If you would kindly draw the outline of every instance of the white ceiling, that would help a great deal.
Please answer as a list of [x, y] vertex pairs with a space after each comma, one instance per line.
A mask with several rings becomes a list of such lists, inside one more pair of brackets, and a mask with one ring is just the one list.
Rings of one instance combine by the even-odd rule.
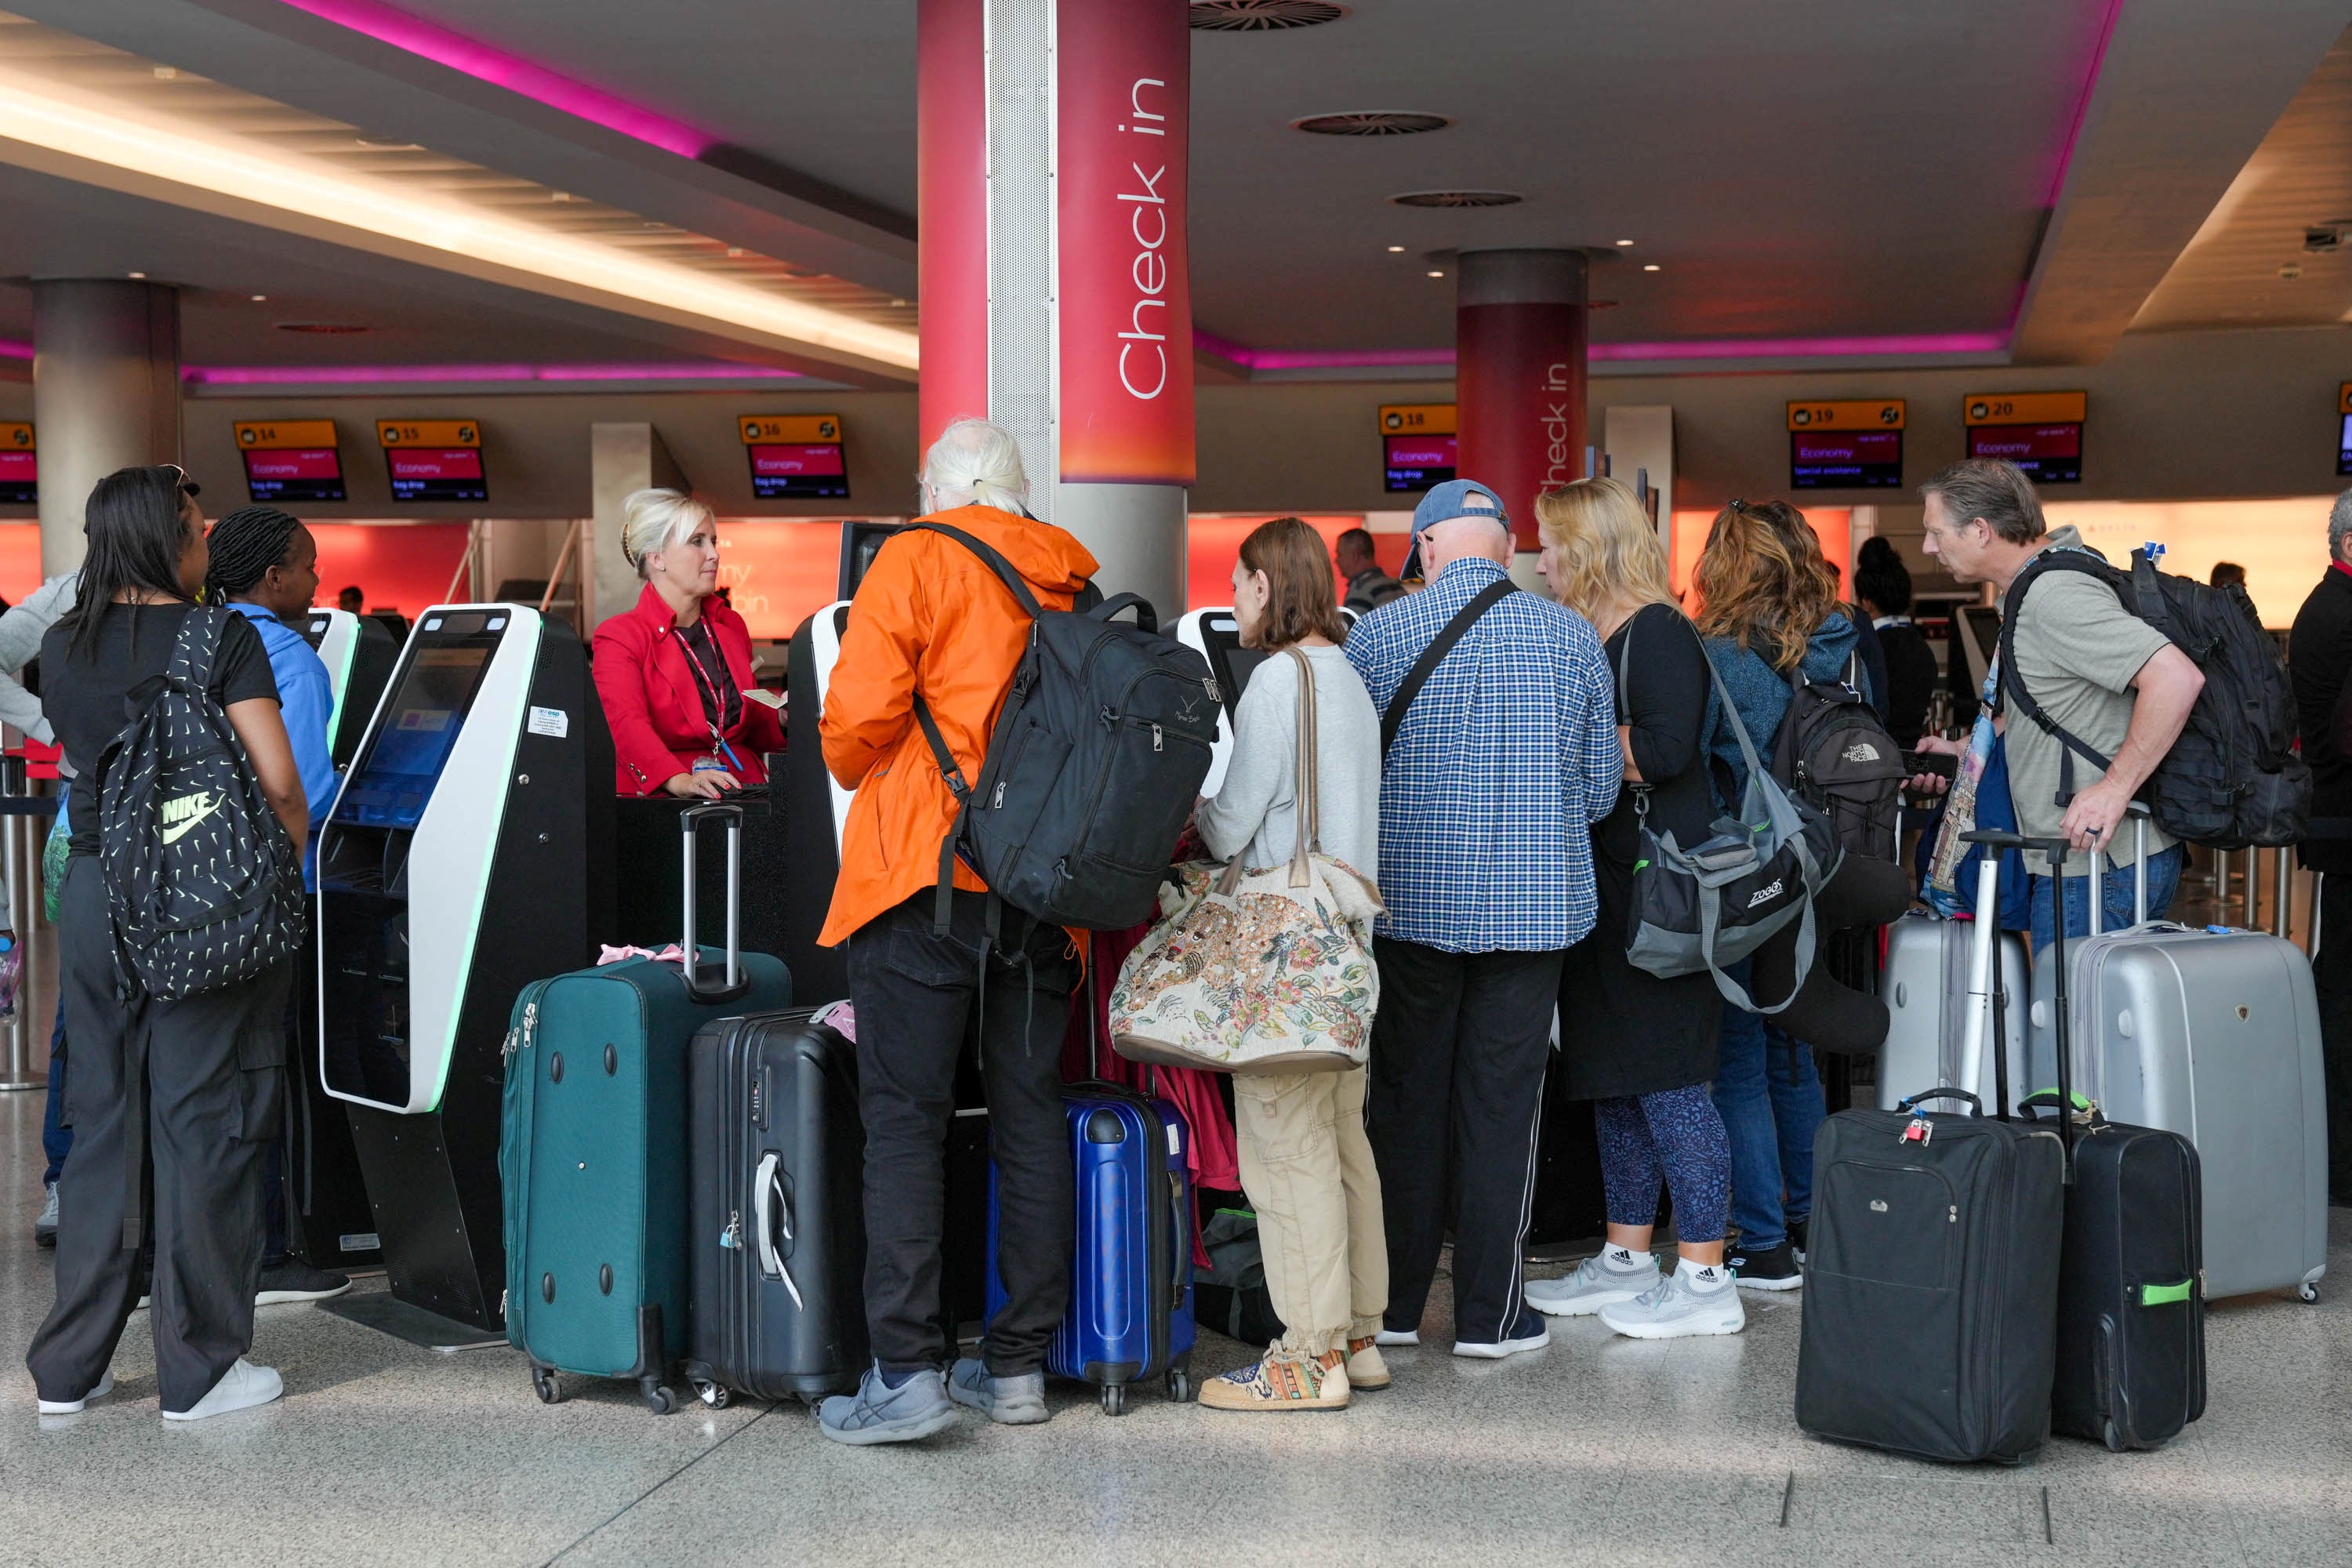
[[[2031, 310], [2074, 332], [2058, 353], [2095, 356], [2123, 329], [2343, 24], [2321, 0], [1997, 0], [1892, 5], [1881, 0], [1653, 0], [1638, 5], [1527, 0], [1356, 0], [1350, 18], [1297, 33], [1194, 36], [1192, 243], [1196, 319], [1204, 331], [1259, 350], [1438, 349], [1452, 342], [1452, 279], [1427, 278], [1431, 256], [1474, 245], [1637, 246], [1594, 269], [1596, 342], [2007, 332], [2032, 285]], [[915, 0], [395, 0], [403, 9], [715, 134], [754, 156], [750, 175], [661, 153], [267, 0], [12, 0], [22, 15], [236, 87], [892, 295], [913, 295]], [[383, 358], [625, 357], [624, 343], [690, 347], [682, 333], [561, 308], [382, 261], [356, 261], [128, 197], [73, 201], [31, 177], [0, 179], [0, 211], [22, 202], [53, 221], [0, 224], [0, 276], [79, 270], [191, 236], [175, 276], [211, 290], [301, 294], [310, 310], [398, 318], [400, 337], [296, 344], [248, 312], [191, 305], [189, 356], [253, 363], [344, 353]], [[2110, 17], [2118, 17], [2069, 191], [2158, 148], [2170, 184], [2124, 202], [2049, 202]], [[1429, 110], [1456, 121], [1433, 134], [1369, 142], [1307, 136], [1289, 128], [1303, 114], [1381, 108]], [[1518, 190], [1525, 204], [1485, 212], [1412, 211], [1387, 201], [1397, 191], [1460, 185]], [[2311, 139], [2342, 153], [2340, 104]], [[0, 288], [0, 335], [24, 312]]]

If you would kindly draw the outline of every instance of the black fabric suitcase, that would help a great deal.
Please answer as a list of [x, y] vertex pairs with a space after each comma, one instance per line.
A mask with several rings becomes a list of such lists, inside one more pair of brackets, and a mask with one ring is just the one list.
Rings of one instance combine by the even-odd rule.
[[[2063, 1234], [2053, 1426], [2058, 1432], [2102, 1442], [2112, 1450], [2158, 1447], [2202, 1415], [2206, 1397], [2200, 1165], [2193, 1144], [2169, 1131], [2106, 1121], [2094, 1110], [2076, 1120]], [[2027, 1101], [2056, 1107], [2054, 1094]]]
[[[2055, 1124], [1987, 1117], [1975, 1094], [1947, 1088], [1913, 1097], [1895, 1110], [1850, 1110], [1829, 1117], [1819, 1132], [1795, 1407], [1799, 1426], [1818, 1436], [1945, 1462], [2018, 1461], [2043, 1445], [2052, 1425], [2060, 1259], [2065, 1216], [2063, 1136]], [[1990, 927], [1984, 926], [1969, 984], [1981, 1015], [1971, 1026], [1961, 1071], [1973, 1083], [1983, 1052], [1982, 1015], [2000, 1018]], [[1916, 1108], [1938, 1100], [1968, 1103], [1968, 1114], [1931, 1114]], [[1981, 914], [1992, 915], [1993, 879], [1979, 882]], [[1995, 1044], [1996, 1076], [2006, 1096], [2002, 1047]], [[1996, 994], [1986, 1006], [1988, 975]]]
[[805, 1009], [719, 1019], [697, 1032], [688, 1049], [691, 1234], [687, 1373], [705, 1404], [722, 1407], [733, 1391], [772, 1401], [796, 1395], [807, 1401], [856, 1387], [870, 1356], [864, 1304], [863, 1140], [855, 1046]]

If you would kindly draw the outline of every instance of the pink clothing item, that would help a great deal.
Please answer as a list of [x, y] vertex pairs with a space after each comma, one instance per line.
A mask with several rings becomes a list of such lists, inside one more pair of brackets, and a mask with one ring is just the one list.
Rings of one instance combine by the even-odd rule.
[[600, 955], [595, 965], [599, 967], [639, 958], [684, 965], [683, 949], [672, 942], [659, 952], [638, 946], [617, 946], [600, 944]]
[[[1234, 1127], [1214, 1074], [1192, 1068], [1148, 1068], [1119, 1057], [1107, 1047], [1109, 988], [1128, 954], [1143, 941], [1151, 921], [1126, 931], [1093, 932], [1087, 981], [1073, 997], [1063, 1058], [1064, 1079], [1074, 1082], [1091, 1078], [1156, 1094], [1175, 1106], [1192, 1131], [1187, 1162], [1195, 1192], [1202, 1186], [1229, 1191], [1241, 1190], [1238, 1145]], [[1195, 1266], [1205, 1269], [1211, 1263], [1201, 1245], [1196, 1213], [1193, 1246]]]

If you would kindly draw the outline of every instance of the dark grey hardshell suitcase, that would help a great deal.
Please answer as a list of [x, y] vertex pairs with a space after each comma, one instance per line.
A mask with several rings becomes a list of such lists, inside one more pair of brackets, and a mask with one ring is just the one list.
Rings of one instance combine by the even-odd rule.
[[732, 1391], [767, 1399], [815, 1398], [855, 1387], [870, 1357], [864, 1308], [863, 1149], [855, 1046], [807, 1009], [719, 1019], [698, 1033], [689, 1047], [690, 1265], [687, 1373], [706, 1405], [723, 1406]]

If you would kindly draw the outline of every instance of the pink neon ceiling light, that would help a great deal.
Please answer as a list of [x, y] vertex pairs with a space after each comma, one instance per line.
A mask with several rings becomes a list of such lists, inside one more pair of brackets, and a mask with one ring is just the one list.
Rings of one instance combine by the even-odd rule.
[[698, 160], [720, 142], [717, 137], [529, 61], [373, 0], [283, 0], [284, 4], [395, 47], [681, 156]]

